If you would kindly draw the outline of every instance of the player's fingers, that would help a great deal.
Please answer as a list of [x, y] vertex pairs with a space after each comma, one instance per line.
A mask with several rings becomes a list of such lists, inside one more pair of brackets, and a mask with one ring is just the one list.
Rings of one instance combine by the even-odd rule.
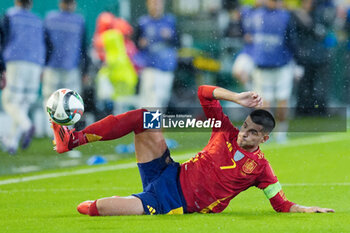
[[334, 210], [333, 209], [323, 208], [316, 208], [315, 211], [317, 213], [323, 213], [334, 212]]
[[261, 106], [262, 104], [262, 99], [259, 95], [257, 98], [257, 99], [254, 100], [254, 104], [257, 106]]
[[254, 99], [258, 98], [259, 96], [256, 92], [252, 92], [251, 94]]
[[257, 104], [258, 103], [262, 101], [262, 99], [259, 95], [256, 100]]

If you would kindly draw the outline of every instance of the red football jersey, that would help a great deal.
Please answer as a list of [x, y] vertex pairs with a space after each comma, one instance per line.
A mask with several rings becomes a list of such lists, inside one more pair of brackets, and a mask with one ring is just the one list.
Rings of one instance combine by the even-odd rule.
[[[201, 86], [198, 92], [200, 101], [207, 118], [213, 118], [222, 122], [221, 128], [217, 129], [213, 129], [210, 140], [206, 147], [193, 158], [181, 165], [180, 176], [180, 183], [187, 206], [187, 212], [199, 212], [203, 213], [216, 212], [222, 212], [228, 205], [231, 199], [243, 191], [252, 186], [264, 189], [271, 185], [279, 183], [269, 163], [265, 158], [263, 153], [259, 149], [252, 153], [244, 150], [237, 145], [237, 138], [239, 130], [233, 126], [229, 119], [223, 112], [220, 103], [212, 97], [212, 93], [215, 87], [209, 86]], [[290, 207], [295, 203], [287, 201], [281, 189], [277, 194], [270, 198], [270, 201], [276, 211], [288, 212]]]

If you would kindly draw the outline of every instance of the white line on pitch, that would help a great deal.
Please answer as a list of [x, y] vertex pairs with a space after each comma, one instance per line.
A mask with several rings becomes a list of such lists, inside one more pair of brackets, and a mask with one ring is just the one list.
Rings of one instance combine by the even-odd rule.
[[289, 186], [293, 187], [300, 186], [350, 186], [350, 182], [346, 182], [340, 183], [342, 182], [338, 182], [334, 183], [287, 183], [283, 184], [283, 183], [280, 185], [285, 186]]
[[4, 190], [0, 190], [0, 193], [5, 193], [24, 192], [67, 192], [85, 192], [98, 191], [96, 190], [103, 191], [108, 191], [112, 190], [112, 191], [116, 190], [120, 191], [121, 190], [129, 190], [132, 188], [128, 187], [109, 187], [99, 188], [95, 187], [97, 188], [66, 188], [54, 189], [56, 188], [49, 189], [45, 188], [31, 189], [16, 189]]
[[[2, 185], [32, 181], [44, 179], [61, 177], [65, 176], [78, 175], [87, 174], [91, 173], [108, 171], [115, 170], [119, 170], [138, 167], [136, 166], [138, 165], [134, 162], [130, 163], [122, 164], [115, 165], [112, 165], [100, 167], [96, 167], [77, 170], [76, 171], [64, 172], [60, 172], [45, 174], [29, 176], [18, 178], [12, 178], [0, 181], [0, 186]], [[175, 156], [173, 157], [179, 160], [190, 158], [191, 155], [187, 154], [186, 155], [182, 154], [184, 155]]]
[[[112, 165], [99, 167], [87, 168], [74, 171], [64, 172], [58, 172], [46, 174], [28, 176], [19, 178], [13, 178], [2, 180], [0, 180], [0, 186], [3, 185], [32, 181], [44, 179], [61, 177], [66, 176], [88, 174], [97, 172], [101, 172], [115, 170], [119, 170], [137, 167], [136, 162], [131, 163]], [[280, 148], [292, 147], [306, 145], [315, 144], [319, 144], [338, 141], [346, 140], [343, 135], [329, 135], [325, 136], [315, 137], [303, 139], [298, 139], [294, 140], [287, 144], [283, 145], [266, 145], [266, 149], [270, 149], [275, 147]], [[194, 153], [189, 153], [178, 155], [172, 157], [177, 160], [182, 160], [187, 159], [193, 156], [197, 152], [192, 152]]]

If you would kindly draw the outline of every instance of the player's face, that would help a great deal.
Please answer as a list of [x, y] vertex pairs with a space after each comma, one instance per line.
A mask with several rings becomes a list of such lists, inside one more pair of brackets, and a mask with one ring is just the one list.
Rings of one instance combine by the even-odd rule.
[[259, 145], [259, 144], [264, 142], [269, 138], [268, 134], [263, 131], [263, 126], [256, 124], [251, 120], [250, 116], [248, 116], [243, 124], [240, 129], [237, 140], [238, 145], [245, 150], [250, 151], [250, 152], [256, 150]]
[[147, 7], [150, 15], [155, 18], [159, 18], [164, 12], [164, 0], [148, 0], [147, 3]]

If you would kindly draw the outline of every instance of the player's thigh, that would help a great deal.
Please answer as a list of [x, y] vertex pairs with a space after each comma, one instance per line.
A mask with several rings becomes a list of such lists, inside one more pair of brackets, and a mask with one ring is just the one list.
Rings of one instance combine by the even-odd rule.
[[153, 68], [146, 68], [141, 72], [140, 79], [140, 94], [139, 92], [140, 98], [140, 107], [159, 107], [157, 106], [157, 101], [155, 93], [155, 74], [156, 70]]
[[291, 64], [287, 64], [279, 69], [276, 76], [277, 76], [276, 83], [276, 100], [281, 104], [285, 102], [287, 103], [291, 95], [293, 86], [293, 68]]
[[158, 158], [161, 157], [166, 150], [167, 148], [166, 142], [161, 130], [150, 129], [152, 130], [147, 130], [141, 133], [135, 134], [135, 148], [136, 158], [138, 163], [146, 163]]
[[96, 205], [100, 215], [103, 216], [127, 215], [140, 215], [144, 214], [144, 209], [141, 200], [138, 198], [133, 196], [129, 196], [127, 197], [112, 197], [104, 198], [97, 200], [97, 201]]
[[47, 100], [53, 92], [59, 89], [60, 77], [60, 73], [54, 69], [50, 68], [45, 68], [43, 72], [43, 87], [42, 87], [44, 99]]
[[153, 68], [146, 68], [141, 72], [140, 79], [140, 92], [144, 93], [145, 94], [153, 93], [154, 92], [155, 78], [156, 72], [157, 70]]
[[4, 106], [5, 104], [16, 105], [21, 105], [24, 99], [24, 94], [28, 91], [26, 90], [31, 84], [32, 80], [28, 79], [28, 75], [30, 75], [30, 73], [28, 73], [27, 64], [26, 62], [18, 61], [13, 61], [15, 62], [10, 62], [6, 63], [7, 71], [7, 84], [3, 92], [3, 97], [2, 95]]
[[37, 100], [39, 92], [40, 86], [40, 78], [42, 70], [41, 66], [34, 63], [26, 63], [24, 67], [23, 65], [22, 77], [26, 84], [26, 85], [23, 97], [22, 103], [30, 105], [34, 103]]
[[273, 102], [274, 96], [274, 85], [275, 87], [273, 76], [273, 70], [256, 68], [252, 74], [252, 79], [253, 91], [257, 92], [263, 99], [264, 107], [269, 107], [270, 103]]
[[73, 70], [65, 71], [63, 73], [62, 78], [63, 84], [65, 87], [75, 91], [80, 94], [83, 94], [81, 93], [82, 85], [82, 81], [79, 69], [71, 69]]
[[232, 71], [234, 75], [242, 75], [243, 73], [248, 76], [253, 72], [254, 68], [254, 63], [252, 59], [249, 55], [245, 53], [240, 53], [236, 58], [232, 67]]
[[172, 88], [174, 77], [174, 73], [171, 71], [165, 71], [157, 70], [155, 73], [155, 91], [158, 93], [165, 93], [169, 94]]
[[156, 80], [155, 91], [159, 105], [155, 107], [167, 107], [169, 101], [172, 93], [172, 90], [174, 78], [174, 74], [172, 71], [168, 71], [164, 72], [159, 70], [156, 76], [155, 75]]

